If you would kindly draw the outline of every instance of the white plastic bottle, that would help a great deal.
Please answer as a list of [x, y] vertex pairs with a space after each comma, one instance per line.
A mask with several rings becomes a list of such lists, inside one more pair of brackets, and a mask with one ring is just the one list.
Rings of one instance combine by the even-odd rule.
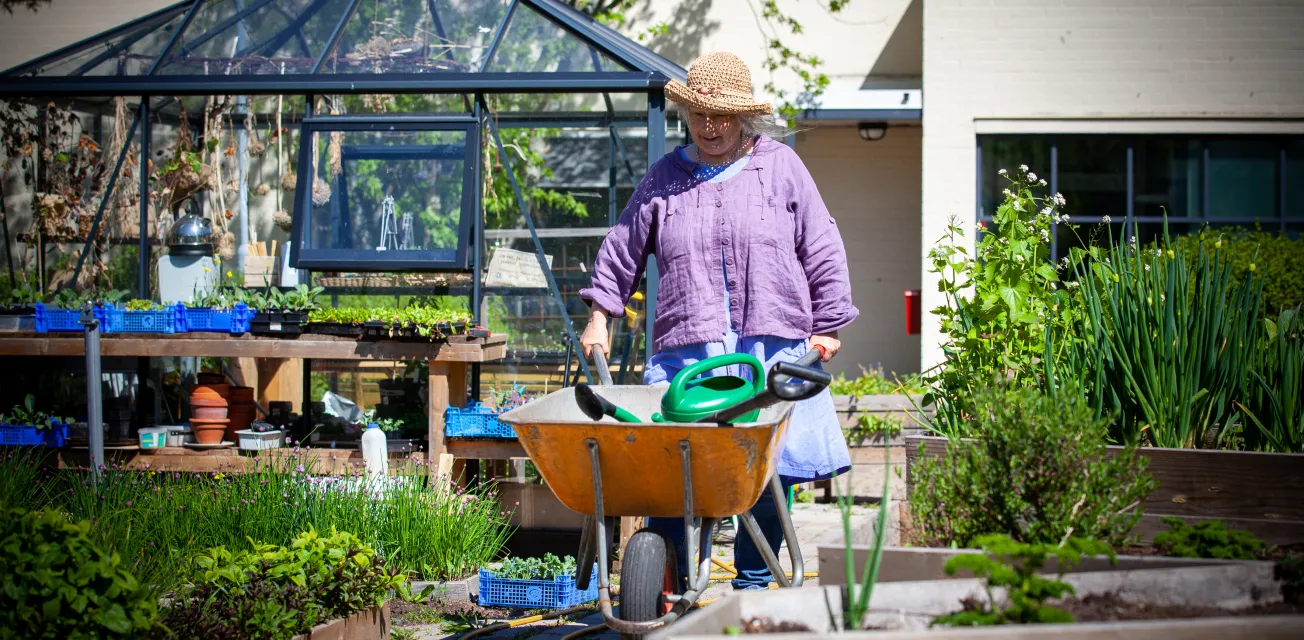
[[388, 450], [386, 436], [376, 423], [370, 423], [361, 438], [361, 444], [367, 477], [371, 479], [388, 476]]

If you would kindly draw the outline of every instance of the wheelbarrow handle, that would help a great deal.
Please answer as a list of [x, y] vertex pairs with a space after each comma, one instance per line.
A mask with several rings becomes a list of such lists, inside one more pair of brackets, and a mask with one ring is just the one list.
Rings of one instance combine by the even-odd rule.
[[700, 422], [725, 424], [752, 411], [765, 408], [782, 401], [794, 402], [808, 399], [822, 392], [832, 382], [832, 376], [827, 372], [809, 367], [821, 358], [824, 353], [822, 347], [813, 350], [794, 363], [780, 362], [775, 364], [768, 373], [766, 390], [736, 405], [723, 409], [703, 418]]
[[610, 372], [604, 348], [600, 345], [593, 345], [592, 354], [599, 378], [600, 384], [604, 386], [613, 386], [614, 384]]

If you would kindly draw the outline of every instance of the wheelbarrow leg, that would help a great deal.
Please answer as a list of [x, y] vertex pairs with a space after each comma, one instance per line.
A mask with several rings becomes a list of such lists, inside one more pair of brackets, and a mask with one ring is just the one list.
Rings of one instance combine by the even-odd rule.
[[576, 587], [581, 590], [587, 589], [593, 574], [593, 565], [596, 560], [595, 529], [593, 516], [585, 516], [582, 523], [581, 536], [577, 558], [577, 578]]
[[594, 496], [594, 513], [592, 517], [593, 537], [592, 543], [597, 546], [599, 604], [604, 617], [609, 622], [614, 619], [613, 608], [611, 599], [608, 569], [608, 554], [609, 546], [606, 533], [599, 451], [597, 440], [590, 438], [585, 440], [590, 453]]
[[804, 581], [804, 564], [794, 527], [783, 496], [782, 485], [776, 472], [770, 479], [770, 491], [782, 529], [784, 541], [787, 545], [794, 575], [790, 581], [783, 571], [777, 557], [771, 548], [750, 510], [740, 516], [740, 521], [753, 541], [777, 583], [780, 587], [801, 586]]

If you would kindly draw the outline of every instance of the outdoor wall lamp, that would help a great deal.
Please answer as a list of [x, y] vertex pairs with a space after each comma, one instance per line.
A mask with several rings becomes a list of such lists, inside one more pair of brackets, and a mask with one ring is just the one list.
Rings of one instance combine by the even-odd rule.
[[858, 124], [859, 135], [863, 140], [870, 141], [878, 141], [885, 137], [887, 130], [887, 123], [883, 122], [862, 122]]

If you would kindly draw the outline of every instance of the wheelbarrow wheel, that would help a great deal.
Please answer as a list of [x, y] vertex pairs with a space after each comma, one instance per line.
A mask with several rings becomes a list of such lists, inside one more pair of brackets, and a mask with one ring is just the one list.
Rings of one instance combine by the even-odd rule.
[[[629, 539], [622, 559], [620, 601], [621, 619], [633, 622], [653, 621], [668, 612], [672, 605], [662, 596], [678, 594], [680, 581], [678, 563], [673, 543], [660, 530], [640, 529]], [[622, 634], [622, 638], [643, 638], [638, 634]]]

